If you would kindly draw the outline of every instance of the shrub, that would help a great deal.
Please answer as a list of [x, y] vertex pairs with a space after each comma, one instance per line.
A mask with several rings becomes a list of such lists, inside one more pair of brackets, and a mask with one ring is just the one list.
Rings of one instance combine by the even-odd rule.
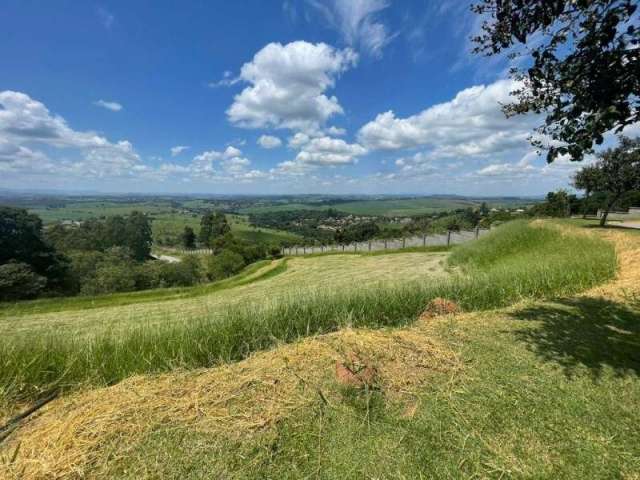
[[5, 301], [34, 298], [44, 290], [47, 282], [46, 278], [35, 273], [30, 266], [24, 263], [10, 262], [0, 266], [0, 300]]
[[110, 265], [105, 263], [99, 266], [92, 277], [82, 286], [81, 292], [86, 295], [93, 295], [110, 293], [131, 291], [135, 290], [136, 284], [136, 270], [125, 264], [118, 264]]
[[176, 263], [162, 263], [160, 267], [161, 277], [164, 283], [164, 286], [190, 286], [198, 283], [201, 279], [201, 267], [199, 259], [195, 256], [187, 256], [183, 261]]
[[239, 254], [230, 250], [222, 250], [219, 254], [210, 256], [207, 260], [206, 274], [208, 279], [212, 281], [219, 280], [229, 277], [240, 271], [245, 266], [245, 262], [242, 256]]

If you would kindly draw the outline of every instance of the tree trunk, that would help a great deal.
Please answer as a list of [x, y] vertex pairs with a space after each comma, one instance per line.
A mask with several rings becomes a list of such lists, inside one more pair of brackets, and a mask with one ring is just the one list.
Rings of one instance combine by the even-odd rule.
[[587, 217], [587, 213], [588, 207], [587, 203], [589, 199], [590, 192], [587, 190], [585, 193], [584, 203], [583, 212], [583, 217], [581, 218], [586, 219]]
[[612, 201], [608, 202], [605, 210], [600, 220], [600, 226], [602, 227], [606, 226], [607, 219], [610, 211], [613, 206], [618, 200], [621, 196], [621, 193], [618, 193], [613, 199]]

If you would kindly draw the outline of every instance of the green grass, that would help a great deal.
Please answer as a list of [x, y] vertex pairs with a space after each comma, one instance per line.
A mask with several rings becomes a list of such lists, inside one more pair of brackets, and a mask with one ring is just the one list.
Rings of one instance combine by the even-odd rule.
[[263, 260], [245, 267], [241, 272], [234, 276], [220, 281], [189, 287], [166, 288], [104, 295], [88, 297], [83, 296], [54, 298], [0, 304], [0, 318], [67, 311], [87, 310], [115, 306], [133, 305], [143, 303], [176, 300], [208, 295], [213, 293], [273, 277], [286, 270], [286, 261], [279, 261]]
[[440, 246], [423, 246], [409, 247], [402, 249], [395, 249], [368, 251], [364, 250], [354, 251], [334, 251], [320, 252], [305, 254], [302, 256], [306, 258], [323, 257], [335, 255], [342, 255], [373, 256], [380, 256], [397, 254], [416, 253], [442, 253], [451, 251], [451, 247], [444, 245]]
[[[105, 334], [88, 339], [53, 333], [47, 336], [15, 338], [0, 345], [0, 388], [5, 401], [34, 397], [51, 388], [71, 388], [83, 384], [109, 385], [135, 373], [167, 371], [176, 368], [207, 367], [244, 358], [253, 352], [306, 336], [336, 330], [349, 325], [357, 327], [376, 327], [399, 326], [412, 322], [430, 299], [444, 297], [454, 300], [467, 311], [501, 307], [526, 299], [550, 297], [575, 293], [610, 278], [615, 274], [616, 262], [615, 252], [609, 243], [592, 237], [564, 235], [555, 229], [533, 227], [524, 222], [511, 222], [474, 243], [459, 248], [452, 256], [452, 263], [465, 273], [450, 278], [429, 282], [398, 282], [395, 286], [361, 287], [295, 295], [262, 305], [253, 304], [229, 308], [223, 315], [205, 316], [199, 320], [176, 325], [170, 323], [128, 330], [126, 336]], [[504, 260], [495, 255], [493, 243], [501, 243], [507, 247]], [[525, 240], [519, 256], [516, 249]], [[536, 242], [527, 242], [528, 237], [536, 238]]]
[[[233, 215], [229, 214], [227, 217], [233, 234], [238, 237], [248, 241], [269, 244], [278, 244], [284, 241], [294, 242], [300, 239], [298, 235], [275, 229], [252, 227], [248, 222], [248, 217], [245, 215]], [[173, 212], [169, 213], [156, 213], [152, 214], [153, 221], [152, 226], [154, 240], [165, 238], [178, 238], [186, 226], [190, 227], [197, 233], [200, 228], [200, 217], [178, 212]]]
[[[249, 207], [239, 210], [242, 214], [299, 210], [325, 210], [332, 208], [355, 215], [392, 217], [399, 216], [410, 216], [435, 213], [463, 208], [480, 206], [483, 200], [479, 199], [424, 197], [420, 198], [391, 198], [364, 200], [331, 204], [297, 203], [286, 203]], [[513, 207], [523, 205], [528, 202], [521, 200], [510, 201], [507, 199], [488, 199], [487, 203], [492, 207]]]
[[640, 305], [626, 305], [601, 299], [577, 298], [545, 303], [530, 303], [503, 313], [489, 312], [476, 320], [454, 318], [438, 322], [433, 332], [438, 340], [455, 347], [465, 369], [458, 375], [437, 374], [417, 393], [418, 410], [408, 419], [397, 405], [386, 402], [383, 395], [372, 393], [368, 408], [363, 408], [364, 400], [335, 402], [327, 406], [319, 398], [314, 405], [280, 423], [267, 434], [258, 433], [235, 440], [201, 432], [180, 424], [156, 428], [127, 450], [125, 455], [114, 455], [103, 474], [105, 478], [146, 478], [205, 479], [214, 471], [220, 478], [239, 479], [276, 478], [283, 480], [309, 478], [345, 480], [366, 478], [393, 479], [511, 478], [564, 479], [637, 478], [640, 467], [640, 410], [636, 407], [640, 393], [640, 359], [637, 354], [640, 341]]
[[292, 233], [280, 230], [260, 227], [259, 228], [251, 226], [248, 221], [248, 216], [244, 215], [227, 215], [233, 234], [248, 241], [270, 244], [278, 244], [284, 241], [291, 242], [295, 242], [301, 240], [300, 236]]
[[[291, 257], [287, 261], [286, 272], [259, 282], [247, 282], [242, 285], [207, 294], [175, 299], [165, 298], [165, 290], [156, 290], [157, 295], [143, 302], [129, 303], [117, 297], [113, 303], [100, 308], [65, 310], [65, 303], [51, 305], [51, 312], [25, 312], [20, 315], [0, 315], [0, 338], [47, 336], [53, 332], [78, 337], [99, 336], [106, 332], [113, 334], [126, 335], [129, 330], [138, 328], [142, 325], [149, 328], [171, 323], [189, 323], [206, 318], [211, 321], [216, 317], [224, 316], [226, 311], [239, 305], [262, 305], [295, 295], [302, 297], [318, 289], [350, 289], [354, 284], [365, 285], [373, 289], [379, 284], [388, 284], [403, 280], [432, 280], [437, 277], [447, 275], [442, 264], [446, 254], [417, 252], [388, 255], [335, 255], [322, 258]], [[263, 270], [273, 267], [267, 266]]]
[[[64, 207], [49, 207], [38, 205], [33, 205], [28, 208], [30, 212], [37, 214], [45, 224], [66, 220], [73, 220], [82, 221], [90, 218], [114, 215], [128, 215], [131, 211], [136, 210], [148, 213], [153, 220], [152, 225], [152, 230], [154, 241], [167, 238], [178, 239], [186, 226], [192, 227], [198, 233], [200, 226], [200, 215], [186, 212], [174, 206], [171, 202], [159, 200], [134, 202], [118, 202], [106, 201], [83, 201], [66, 203]], [[294, 234], [276, 229], [250, 227], [247, 215], [227, 215], [233, 233], [239, 237], [249, 241], [267, 243], [279, 243], [283, 241], [297, 241], [300, 237]], [[214, 207], [204, 202], [195, 200], [184, 204], [193, 207]]]

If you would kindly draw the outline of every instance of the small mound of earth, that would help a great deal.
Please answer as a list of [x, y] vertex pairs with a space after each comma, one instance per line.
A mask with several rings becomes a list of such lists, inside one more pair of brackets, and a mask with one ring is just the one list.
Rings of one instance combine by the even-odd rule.
[[429, 302], [427, 306], [423, 312], [420, 317], [421, 320], [427, 320], [436, 317], [446, 315], [451, 315], [461, 313], [460, 307], [453, 301], [438, 297]]
[[436, 372], [447, 372], [458, 368], [459, 362], [452, 352], [432, 340], [427, 324], [418, 322], [414, 327], [398, 330], [344, 330], [259, 353], [243, 361], [210, 369], [130, 378], [114, 386], [76, 393], [52, 402], [17, 430], [3, 446], [2, 457], [19, 449], [15, 461], [0, 468], [0, 478], [83, 478], [124, 456], [156, 428], [175, 426], [186, 427], [196, 432], [209, 432], [232, 439], [273, 428], [280, 421], [320, 401], [332, 404], [341, 401], [340, 387], [344, 385], [336, 375], [336, 365], [344, 366], [350, 379], [358, 384], [373, 380], [386, 399], [402, 407], [415, 400], [414, 392]]

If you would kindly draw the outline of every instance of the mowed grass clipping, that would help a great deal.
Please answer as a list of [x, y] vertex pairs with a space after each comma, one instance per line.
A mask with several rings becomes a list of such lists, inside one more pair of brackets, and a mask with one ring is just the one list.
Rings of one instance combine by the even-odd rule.
[[432, 298], [445, 297], [455, 301], [466, 311], [497, 308], [528, 298], [539, 298], [576, 293], [613, 277], [616, 270], [616, 258], [613, 246], [607, 242], [589, 235], [573, 233], [552, 226], [534, 225], [522, 221], [504, 225], [474, 243], [458, 247], [451, 255], [450, 262], [460, 273], [428, 283], [416, 281], [372, 288], [355, 286], [339, 291], [326, 291], [282, 298], [264, 305], [236, 306], [213, 318], [205, 317], [189, 323], [161, 325], [128, 331], [126, 337], [106, 334], [87, 339], [55, 334], [33, 338], [19, 338], [0, 344], [0, 388], [5, 402], [34, 398], [54, 388], [69, 388], [81, 385], [109, 385], [136, 373], [159, 372], [179, 368], [207, 367], [244, 358], [256, 351], [306, 336], [330, 332], [346, 326], [363, 327], [399, 326], [412, 322]]

